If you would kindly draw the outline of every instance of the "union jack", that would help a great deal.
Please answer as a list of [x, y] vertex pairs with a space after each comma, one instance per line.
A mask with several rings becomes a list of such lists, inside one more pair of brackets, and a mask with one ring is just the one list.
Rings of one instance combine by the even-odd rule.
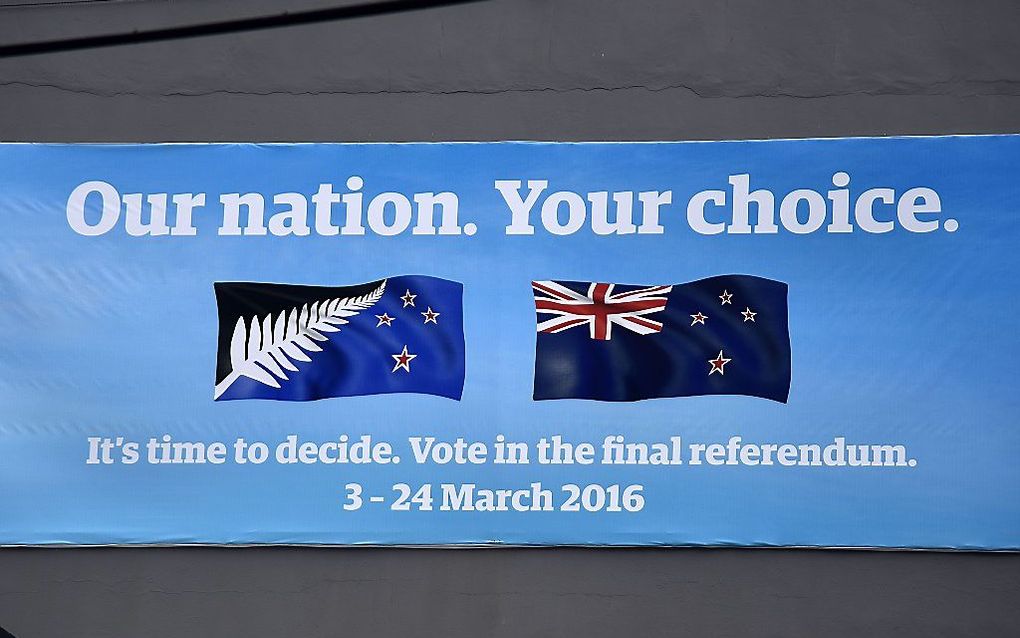
[[589, 283], [586, 296], [554, 281], [532, 281], [537, 314], [553, 316], [538, 322], [537, 331], [543, 333], [556, 333], [587, 324], [592, 340], [610, 340], [613, 324], [641, 335], [656, 333], [661, 331], [663, 324], [646, 316], [665, 309], [672, 286], [653, 286], [614, 294], [615, 284], [599, 283]]

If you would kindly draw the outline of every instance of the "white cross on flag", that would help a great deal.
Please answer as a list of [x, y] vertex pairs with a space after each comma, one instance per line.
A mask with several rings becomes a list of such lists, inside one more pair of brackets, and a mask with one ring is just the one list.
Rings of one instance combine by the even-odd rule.
[[613, 294], [615, 284], [603, 283], [591, 283], [586, 294], [578, 293], [556, 281], [532, 281], [537, 313], [551, 317], [538, 322], [537, 329], [539, 333], [557, 333], [579, 326], [588, 326], [591, 338], [598, 340], [611, 340], [614, 325], [641, 335], [656, 333], [661, 331], [663, 324], [647, 316], [665, 310], [671, 286], [655, 286]]

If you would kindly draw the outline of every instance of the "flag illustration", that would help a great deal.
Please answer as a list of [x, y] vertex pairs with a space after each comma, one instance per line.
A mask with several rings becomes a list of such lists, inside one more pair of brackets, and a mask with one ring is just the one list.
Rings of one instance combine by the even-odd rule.
[[709, 395], [746, 395], [787, 402], [791, 376], [791, 352], [788, 328], [787, 289], [786, 283], [749, 275], [722, 275], [683, 284], [648, 286], [562, 281], [532, 281], [537, 317], [537, 334], [534, 391], [534, 400], [574, 398], [610, 401], [633, 401], [652, 398]]
[[423, 393], [460, 400], [464, 384], [463, 285], [457, 282], [424, 275], [404, 275], [365, 284], [336, 287], [218, 281], [214, 286], [220, 324], [214, 400], [249, 399], [305, 401], [334, 397], [391, 393]]

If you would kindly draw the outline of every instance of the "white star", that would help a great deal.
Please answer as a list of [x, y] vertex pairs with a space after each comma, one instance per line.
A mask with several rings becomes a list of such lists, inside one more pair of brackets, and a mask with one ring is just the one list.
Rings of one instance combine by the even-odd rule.
[[755, 323], [755, 316], [757, 313], [750, 310], [749, 307], [746, 307], [745, 311], [741, 312], [744, 318], [744, 322], [750, 321]]
[[733, 294], [724, 289], [723, 294], [718, 297], [721, 299], [721, 305], [732, 304], [731, 299]]
[[383, 315], [375, 315], [378, 320], [377, 328], [384, 325], [391, 326], [395, 318], [391, 317], [386, 313], [381, 314]]
[[720, 375], [724, 375], [724, 366], [733, 359], [723, 358], [723, 352], [721, 349], [716, 359], [707, 361], [710, 363], [711, 367], [709, 375], [718, 371]]
[[409, 373], [410, 369], [409, 365], [410, 361], [419, 356], [415, 354], [409, 354], [407, 345], [404, 345], [402, 353], [390, 355], [397, 362], [391, 372], [392, 373], [402, 368]]
[[692, 317], [692, 321], [691, 326], [694, 326], [696, 324], [706, 325], [704, 321], [708, 318], [705, 314], [704, 316], [700, 311], [696, 314], [689, 315]]
[[404, 295], [399, 298], [403, 301], [403, 307], [407, 307], [409, 306], [414, 307], [415, 305], [414, 300], [417, 295], [411, 293], [409, 289], [407, 289]]
[[425, 317], [424, 322], [425, 324], [432, 323], [438, 325], [437, 319], [441, 313], [435, 312], [429, 306], [427, 310], [428, 311], [420, 313]]

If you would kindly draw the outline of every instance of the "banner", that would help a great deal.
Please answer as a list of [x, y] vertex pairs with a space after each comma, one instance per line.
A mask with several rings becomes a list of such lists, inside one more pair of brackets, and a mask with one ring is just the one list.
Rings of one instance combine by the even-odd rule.
[[1020, 136], [979, 136], [684, 143], [584, 143], [0, 145], [0, 544], [329, 544], [704, 545], [1020, 549], [1020, 394], [1018, 384], [1020, 271]]

